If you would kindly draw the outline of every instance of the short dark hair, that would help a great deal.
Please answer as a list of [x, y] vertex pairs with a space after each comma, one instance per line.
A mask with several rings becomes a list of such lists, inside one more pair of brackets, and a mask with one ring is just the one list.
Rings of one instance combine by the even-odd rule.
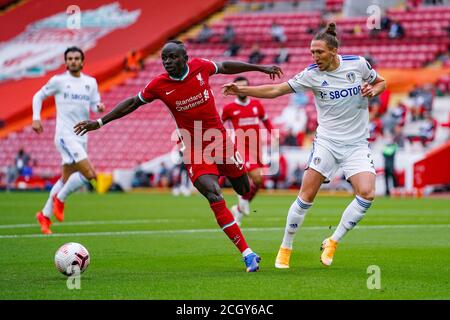
[[173, 39], [169, 40], [166, 42], [166, 44], [171, 43], [177, 44], [178, 45], [185, 46], [183, 42], [179, 40]]
[[172, 40], [168, 40], [165, 44], [166, 45], [172, 43], [177, 45], [183, 50], [184, 54], [187, 54], [187, 52], [184, 42], [183, 42], [179, 40], [171, 39]]
[[249, 83], [249, 81], [246, 77], [242, 76], [240, 76], [236, 77], [233, 81], [233, 82], [242, 81], [247, 81], [245, 82]]
[[78, 47], [74, 46], [70, 47], [69, 47], [65, 50], [64, 55], [64, 60], [67, 60], [67, 54], [70, 52], [79, 52], [81, 54], [81, 58], [83, 62], [84, 60], [84, 54], [82, 50]]
[[337, 38], [336, 25], [334, 22], [330, 22], [325, 29], [321, 31], [314, 36], [314, 40], [321, 40], [325, 41], [325, 42], [329, 48], [336, 48], [336, 50], [339, 46], [339, 42]]

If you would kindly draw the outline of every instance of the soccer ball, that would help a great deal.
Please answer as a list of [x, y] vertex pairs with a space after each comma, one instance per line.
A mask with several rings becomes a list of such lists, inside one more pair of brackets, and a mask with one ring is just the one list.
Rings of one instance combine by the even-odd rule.
[[67, 276], [73, 275], [77, 273], [80, 274], [84, 272], [89, 265], [90, 261], [90, 257], [89, 253], [86, 248], [82, 245], [78, 243], [71, 242], [63, 245], [58, 249], [55, 255], [55, 264], [57, 269], [63, 274]]

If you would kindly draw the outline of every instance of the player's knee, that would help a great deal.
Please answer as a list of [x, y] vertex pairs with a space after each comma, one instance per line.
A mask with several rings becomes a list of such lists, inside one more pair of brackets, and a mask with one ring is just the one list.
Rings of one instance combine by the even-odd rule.
[[219, 191], [215, 190], [207, 190], [204, 195], [207, 199], [209, 203], [212, 203], [217, 202], [223, 200], [223, 196], [222, 195]]
[[366, 188], [368, 189], [363, 189], [359, 190], [357, 194], [362, 198], [371, 201], [373, 201], [375, 197], [375, 190], [372, 188]]
[[309, 191], [310, 190], [301, 190], [299, 194], [299, 197], [304, 201], [310, 203], [314, 202], [315, 195], [314, 193]]
[[83, 173], [84, 177], [89, 181], [91, 180], [95, 180], [97, 179], [96, 172], [92, 170], [88, 170], [87, 172]]

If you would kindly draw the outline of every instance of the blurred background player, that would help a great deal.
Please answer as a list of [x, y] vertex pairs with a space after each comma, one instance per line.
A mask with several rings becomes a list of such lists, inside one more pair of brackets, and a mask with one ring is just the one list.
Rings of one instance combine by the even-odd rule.
[[32, 128], [38, 135], [44, 131], [40, 117], [43, 101], [50, 96], [55, 96], [55, 100], [57, 112], [55, 136], [54, 142], [62, 160], [62, 177], [53, 185], [48, 199], [42, 211], [38, 212], [36, 216], [43, 234], [50, 234], [51, 217], [54, 212], [57, 221], [64, 221], [64, 204], [68, 196], [84, 185], [90, 183], [95, 186], [96, 173], [87, 156], [87, 136], [79, 137], [73, 131], [73, 126], [80, 121], [89, 118], [89, 110], [96, 112], [104, 112], [105, 106], [101, 103], [96, 79], [81, 72], [84, 64], [84, 53], [79, 47], [70, 47], [63, 53], [67, 70], [65, 73], [53, 76], [33, 97], [33, 117]]
[[[252, 182], [249, 194], [242, 196], [238, 195], [238, 205], [231, 206], [231, 210], [238, 224], [240, 225], [243, 217], [250, 215], [250, 208], [249, 203], [255, 196], [263, 182], [262, 170], [263, 166], [261, 159], [261, 148], [260, 123], [262, 122], [270, 134], [273, 127], [271, 122], [268, 118], [264, 108], [259, 100], [249, 98], [245, 95], [238, 95], [233, 103], [225, 105], [222, 114], [222, 122], [230, 121], [234, 129], [236, 138], [235, 140], [239, 153], [244, 156], [244, 163]], [[247, 78], [243, 77], [238, 77], [233, 80], [239, 86], [248, 86], [249, 82]]]
[[387, 141], [383, 148], [382, 153], [384, 160], [384, 166], [385, 188], [385, 195], [389, 197], [391, 193], [390, 192], [390, 181], [392, 178], [392, 185], [395, 189], [398, 185], [395, 173], [395, 155], [397, 151], [398, 146], [394, 140], [394, 136], [391, 134], [387, 136]]
[[192, 191], [192, 184], [189, 178], [189, 174], [183, 161], [183, 154], [180, 150], [179, 155], [178, 163], [175, 167], [173, 176], [174, 182], [172, 189], [172, 195], [177, 196], [181, 194], [187, 197], [191, 195]]
[[[217, 73], [232, 74], [249, 71], [257, 71], [269, 74], [271, 79], [282, 76], [281, 69], [275, 66], [263, 66], [234, 61], [227, 61], [219, 63], [204, 59], [193, 59], [188, 62], [188, 55], [184, 45], [181, 41], [171, 40], [164, 45], [161, 55], [164, 68], [167, 72], [156, 77], [137, 95], [121, 102], [109, 113], [96, 121], [82, 121], [75, 126], [75, 133], [82, 135], [89, 131], [98, 129], [105, 124], [128, 114], [143, 105], [159, 99], [167, 106], [176, 122], [179, 135], [185, 145], [189, 145], [184, 154], [184, 161], [191, 180], [200, 193], [207, 199], [219, 225], [242, 254], [247, 272], [254, 272], [259, 270], [260, 257], [249, 248], [243, 235], [232, 214], [227, 208], [218, 183], [218, 175], [227, 176], [236, 192], [241, 195], [247, 194], [250, 190], [250, 184], [244, 165], [240, 162], [234, 145], [228, 136], [216, 108], [215, 101], [209, 83], [209, 77]], [[205, 150], [211, 142], [203, 140], [203, 135], [213, 131], [221, 135], [217, 139], [222, 139], [222, 159], [205, 157]], [[195, 136], [201, 135], [203, 141], [195, 141]], [[200, 162], [195, 161], [197, 155], [200, 155]], [[232, 154], [231, 159], [225, 158], [228, 154]]]
[[127, 55], [124, 62], [124, 68], [126, 71], [133, 72], [137, 72], [143, 70], [145, 66], [143, 58], [141, 52], [138, 50], [134, 50], [133, 48]]
[[378, 95], [386, 89], [386, 82], [362, 56], [342, 56], [337, 54], [339, 44], [334, 23], [329, 23], [326, 29], [316, 34], [311, 43], [310, 49], [315, 62], [289, 81], [280, 84], [251, 87], [239, 86], [233, 83], [224, 86], [224, 94], [247, 95], [262, 98], [275, 98], [286, 94], [308, 90], [313, 90], [318, 116], [318, 127], [307, 169], [304, 174], [300, 191], [298, 197], [291, 206], [288, 213], [284, 237], [275, 262], [276, 268], [289, 268], [289, 264], [294, 237], [303, 222], [306, 212], [312, 205], [315, 197], [322, 183], [330, 180], [338, 168], [343, 169], [346, 180], [350, 182], [355, 192], [355, 199], [346, 207], [339, 224], [332, 236], [323, 240], [321, 262], [327, 266], [331, 265], [337, 245], [348, 231], [354, 228], [370, 207], [375, 195], [375, 170], [368, 142], [369, 135], [368, 124], [369, 120], [368, 99]]

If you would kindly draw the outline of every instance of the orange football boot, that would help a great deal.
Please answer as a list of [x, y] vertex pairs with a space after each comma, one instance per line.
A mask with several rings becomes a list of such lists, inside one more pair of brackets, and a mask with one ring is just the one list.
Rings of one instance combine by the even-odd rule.
[[323, 265], [328, 266], [330, 266], [332, 263], [335, 251], [338, 243], [330, 238], [326, 238], [322, 243], [321, 248], [322, 253], [320, 259]]
[[50, 219], [44, 215], [42, 211], [36, 214], [36, 218], [41, 227], [41, 232], [44, 234], [52, 234], [52, 231], [50, 230], [50, 226], [52, 223]]
[[53, 197], [53, 212], [55, 216], [56, 219], [61, 222], [64, 220], [64, 202], [63, 202], [58, 199], [56, 193]]
[[289, 268], [289, 264], [290, 258], [292, 251], [293, 250], [288, 248], [282, 247], [280, 247], [276, 258], [275, 267], [281, 269], [285, 269]]

